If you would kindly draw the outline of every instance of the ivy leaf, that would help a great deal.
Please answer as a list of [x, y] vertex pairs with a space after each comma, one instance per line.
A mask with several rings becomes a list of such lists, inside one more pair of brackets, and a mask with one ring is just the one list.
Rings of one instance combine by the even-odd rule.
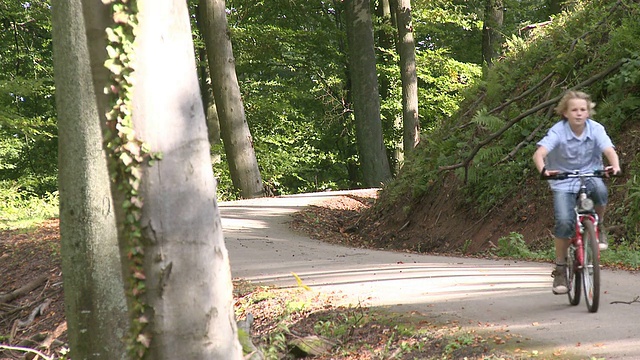
[[122, 72], [124, 67], [120, 64], [120, 62], [113, 59], [109, 59], [105, 61], [104, 66], [112, 72], [113, 74], [118, 75]]
[[129, 166], [133, 161], [133, 160], [129, 155], [128, 153], [124, 152], [120, 154], [119, 158], [125, 166]]
[[133, 167], [131, 170], [131, 176], [135, 179], [137, 180], [141, 179], [142, 175], [142, 173], [141, 169], [137, 167]]
[[140, 154], [140, 147], [134, 142], [128, 142], [123, 146], [129, 153], [135, 157], [139, 156]]
[[150, 336], [147, 334], [139, 334], [136, 340], [140, 343], [147, 348], [149, 348], [151, 339], [150, 340]]
[[146, 280], [146, 276], [139, 270], [137, 270], [133, 272], [133, 277], [140, 280]]
[[106, 31], [107, 36], [107, 40], [112, 43], [119, 43], [120, 41], [120, 36], [111, 28], [107, 28]]
[[115, 23], [126, 24], [128, 23], [129, 19], [129, 14], [125, 11], [118, 11], [113, 14], [113, 19]]
[[138, 208], [142, 208], [143, 204], [142, 200], [138, 197], [135, 197], [135, 196], [131, 198], [131, 203], [137, 207]]
[[113, 59], [120, 56], [120, 49], [114, 47], [110, 45], [106, 47], [106, 49], [108, 54], [108, 58], [111, 59]]

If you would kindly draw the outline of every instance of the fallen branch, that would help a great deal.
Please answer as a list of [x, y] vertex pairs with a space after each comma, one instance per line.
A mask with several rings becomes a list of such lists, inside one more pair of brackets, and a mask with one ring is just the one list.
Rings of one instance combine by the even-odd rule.
[[553, 72], [548, 74], [545, 78], [521, 94], [514, 98], [510, 99], [504, 103], [493, 109], [489, 111], [489, 115], [500, 111], [512, 103], [516, 102], [519, 100], [528, 96], [534, 92], [548, 81], [555, 73]]
[[[547, 123], [553, 116], [554, 109], [551, 107], [549, 107], [544, 121], [540, 122], [540, 124], [521, 142], [506, 156], [497, 163], [498, 164], [508, 161], [510, 159], [512, 159], [519, 150], [529, 144], [537, 135], [540, 130], [545, 127]], [[547, 98], [551, 95], [547, 94]]]
[[44, 315], [46, 310], [53, 300], [47, 298], [45, 301], [33, 309], [30, 314], [27, 320], [22, 320], [18, 319], [15, 321], [10, 334], [10, 341], [16, 336], [18, 329], [23, 329], [29, 326], [35, 320], [36, 316], [40, 315]]
[[[488, 114], [493, 114], [500, 111], [511, 104], [531, 94], [549, 80], [554, 74], [553, 72], [549, 74], [537, 84], [533, 86], [526, 91], [514, 98], [510, 99], [489, 111]], [[484, 98], [486, 94], [484, 93], [472, 106], [462, 117], [463, 119], [480, 101]], [[470, 121], [458, 127], [458, 129], [463, 129], [474, 123]]]
[[629, 302], [621, 301], [613, 301], [609, 304], [617, 304], [621, 303], [622, 304], [626, 304], [631, 305], [633, 303], [640, 302], [640, 296], [636, 296], [633, 300]]
[[23, 328], [27, 327], [28, 326], [34, 321], [36, 316], [40, 315], [44, 315], [45, 312], [49, 305], [51, 304], [52, 300], [50, 299], [46, 299], [43, 303], [34, 308], [27, 319], [28, 320], [17, 320], [18, 327]]
[[38, 287], [48, 279], [48, 275], [41, 275], [41, 276], [30, 282], [22, 287], [11, 292], [0, 296], [0, 304], [10, 302], [15, 299], [21, 296], [30, 292]]
[[46, 360], [52, 360], [52, 359], [41, 352], [37, 350], [29, 348], [21, 347], [9, 346], [0, 344], [0, 349], [4, 349], [13, 351], [17, 351], [33, 353], [41, 357]]
[[[601, 26], [607, 23], [608, 20], [614, 13], [617, 10], [618, 6], [622, 5], [622, 1], [618, 0], [612, 7], [609, 11], [608, 15], [595, 25], [594, 30], [596, 30]], [[569, 52], [570, 54], [574, 50], [579, 41], [584, 39], [594, 31], [589, 31], [585, 32], [583, 35], [578, 38], [574, 39], [570, 47]]]
[[[467, 168], [480, 149], [502, 135], [504, 133], [510, 128], [524, 118], [550, 106], [554, 105], [561, 99], [564, 94], [561, 94], [555, 97], [529, 109], [507, 122], [506, 125], [477, 144], [466, 158], [462, 162], [453, 165], [440, 167], [440, 171], [452, 170], [463, 167]], [[613, 65], [602, 72], [569, 89], [572, 90], [577, 90], [588, 86], [605, 77], [616, 70], [629, 60], [627, 59], [621, 59]]]

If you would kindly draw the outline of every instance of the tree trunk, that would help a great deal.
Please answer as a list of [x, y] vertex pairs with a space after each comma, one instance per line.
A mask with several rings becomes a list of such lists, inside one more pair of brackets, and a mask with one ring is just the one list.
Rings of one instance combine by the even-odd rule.
[[378, 187], [388, 182], [391, 178], [391, 174], [385, 146], [383, 141], [380, 111], [380, 102], [376, 70], [376, 63], [370, 5], [369, 0], [346, 0], [345, 4], [349, 53], [350, 71], [353, 94], [353, 104], [356, 127], [356, 135], [364, 187]]
[[[377, 16], [382, 25], [377, 32], [378, 36], [378, 45], [382, 51], [379, 51], [379, 57], [380, 61], [383, 65], [387, 65], [392, 62], [390, 50], [394, 47], [395, 40], [393, 32], [389, 30], [392, 29], [392, 21], [390, 4], [389, 0], [380, 0], [376, 9]], [[387, 74], [380, 74], [380, 91], [381, 99], [383, 100], [389, 98], [390, 88], [390, 81]]]
[[254, 198], [264, 196], [264, 189], [254, 150], [252, 137], [246, 120], [240, 90], [235, 71], [235, 64], [226, 16], [224, 0], [201, 0], [200, 5], [203, 33], [205, 40], [215, 102], [219, 120], [221, 133], [233, 184], [240, 191], [240, 195], [244, 198]]
[[[126, 359], [126, 347], [123, 338], [128, 321], [118, 246], [116, 224], [105, 155], [103, 151], [100, 124], [100, 113], [97, 106], [82, 9], [81, 0], [52, 1], [53, 44], [57, 111], [58, 117], [60, 224], [65, 303], [69, 339], [72, 359]], [[99, 37], [94, 44], [104, 49], [105, 44], [103, 27]]]
[[144, 247], [144, 273], [146, 292], [145, 298], [151, 335], [148, 359], [243, 359], [242, 350], [237, 337], [237, 329], [234, 317], [231, 276], [228, 255], [224, 242], [219, 211], [216, 201], [216, 186], [211, 165], [206, 123], [199, 91], [187, 4], [181, 0], [165, 1], [143, 0], [138, 2], [139, 9], [138, 18], [139, 22], [135, 46], [136, 62], [135, 76], [136, 82], [132, 92], [134, 130], [153, 152], [162, 152], [162, 160], [141, 166], [140, 196], [143, 200], [140, 222]]
[[492, 66], [494, 60], [500, 56], [503, 41], [502, 32], [504, 12], [504, 7], [503, 0], [485, 0], [485, 13], [484, 17], [482, 50], [483, 54], [483, 63], [490, 67]]
[[[392, 6], [396, 6], [393, 1], [387, 0], [379, 0], [376, 10], [378, 21], [382, 24], [377, 32], [378, 36], [378, 44], [377, 48], [380, 48], [378, 64], [386, 69], [391, 68], [395, 63], [393, 56], [392, 50], [395, 46], [397, 39], [395, 31], [391, 30], [395, 27], [395, 15]], [[394, 136], [392, 140], [393, 151], [392, 156], [392, 164], [395, 175], [399, 172], [404, 159], [402, 139], [398, 139]], [[379, 79], [381, 102], [383, 103], [389, 98], [391, 91], [391, 84], [390, 77], [386, 70], [379, 74]], [[396, 113], [391, 114], [386, 114], [386, 116], [393, 117], [393, 128], [395, 134], [397, 129], [402, 129], [402, 116]], [[384, 119], [384, 114], [380, 116]]]
[[[221, 143], [220, 130], [220, 126], [215, 101], [211, 93], [211, 87], [207, 81], [209, 75], [208, 66], [206, 65], [207, 57], [206, 49], [203, 47], [198, 50], [198, 75], [200, 82], [200, 87], [205, 115], [207, 123], [209, 139], [211, 145], [215, 145]], [[200, 34], [204, 34], [205, 30], [202, 19], [201, 18], [203, 11], [200, 10], [200, 6], [196, 5], [195, 9], [196, 21], [196, 25]], [[217, 155], [218, 161], [214, 159], [214, 163], [219, 162], [220, 155]]]
[[400, 66], [402, 86], [403, 126], [403, 145], [405, 154], [408, 156], [420, 141], [420, 126], [418, 112], [418, 90], [416, 66], [415, 51], [415, 43], [413, 34], [411, 10], [410, 0], [397, 0], [398, 4], [396, 11], [396, 15], [399, 35], [398, 45], [398, 51], [400, 59]]
[[565, 0], [547, 0], [547, 4], [549, 16], [551, 16], [559, 14], [565, 7]]

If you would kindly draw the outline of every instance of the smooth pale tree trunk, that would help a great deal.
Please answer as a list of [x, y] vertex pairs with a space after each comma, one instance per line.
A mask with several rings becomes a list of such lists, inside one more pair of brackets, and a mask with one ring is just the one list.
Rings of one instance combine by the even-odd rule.
[[216, 201], [216, 186], [211, 165], [207, 128], [198, 84], [187, 2], [179, 0], [138, 0], [138, 30], [135, 45], [136, 62], [135, 81], [132, 98], [134, 127], [140, 139], [148, 145], [153, 152], [162, 152], [163, 158], [152, 165], [142, 167], [140, 194], [143, 200], [141, 224], [144, 247], [144, 267], [148, 313], [152, 334], [148, 357], [155, 360], [170, 359], [215, 359], [234, 360], [243, 358], [234, 317], [231, 276], [228, 255], [224, 242], [219, 211]]
[[372, 23], [370, 5], [369, 0], [345, 0], [349, 62], [349, 69], [351, 78], [353, 95], [353, 104], [356, 127], [356, 133], [360, 164], [363, 175], [363, 184], [367, 187], [378, 187], [388, 182], [391, 178], [391, 173], [383, 139], [380, 112], [380, 101], [378, 87]]
[[81, 5], [81, 0], [53, 0], [52, 8], [54, 64], [58, 121], [60, 218], [60, 226], [65, 305], [72, 359], [126, 359], [126, 347], [123, 339], [128, 325], [128, 320], [118, 247], [116, 223], [105, 154], [103, 150], [98, 110], [95, 97]]
[[214, 97], [220, 125], [220, 129], [231, 176], [234, 187], [240, 190], [240, 195], [244, 198], [256, 198], [265, 196], [262, 180], [254, 150], [252, 137], [246, 120], [245, 113], [235, 69], [235, 63], [226, 16], [224, 0], [200, 0], [200, 15], [205, 41]]
[[398, 29], [398, 41], [397, 46], [400, 59], [400, 67], [402, 87], [403, 129], [403, 144], [404, 152], [407, 157], [418, 144], [420, 140], [420, 128], [418, 108], [418, 90], [416, 66], [415, 51], [415, 43], [413, 33], [411, 9], [410, 0], [397, 0], [396, 14]]
[[494, 60], [500, 56], [503, 41], [502, 32], [504, 13], [504, 5], [503, 0], [485, 0], [485, 12], [483, 30], [483, 38], [482, 47], [483, 63], [490, 67], [492, 66]]

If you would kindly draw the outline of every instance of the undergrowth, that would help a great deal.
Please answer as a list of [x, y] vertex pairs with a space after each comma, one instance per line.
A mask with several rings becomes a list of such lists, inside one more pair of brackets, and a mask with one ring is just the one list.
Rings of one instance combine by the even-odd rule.
[[[508, 39], [503, 58], [487, 71], [484, 79], [467, 89], [458, 112], [423, 137], [419, 146], [407, 161], [395, 181], [386, 186], [382, 200], [376, 206], [376, 211], [383, 214], [399, 200], [416, 199], [441, 192], [445, 183], [465, 196], [456, 197], [462, 206], [476, 209], [481, 213], [499, 206], [512, 196], [525, 196], [524, 182], [534, 176], [532, 157], [536, 142], [544, 136], [546, 129], [559, 120], [553, 113], [553, 108], [567, 88], [588, 92], [597, 103], [595, 120], [604, 124], [615, 143], [623, 136], [632, 123], [637, 121], [640, 104], [640, 34], [640, 2], [631, 0], [576, 2], [572, 10], [556, 17], [547, 25], [536, 28], [529, 34]], [[615, 191], [626, 191], [623, 211], [619, 211], [610, 223], [623, 223], [629, 240], [638, 236], [640, 190], [636, 159], [627, 168], [631, 177], [629, 186]]]
[[238, 279], [234, 283], [237, 317], [243, 320], [252, 313], [257, 321], [253, 325], [253, 341], [267, 360], [300, 358], [305, 356], [297, 346], [301, 338], [308, 343], [320, 341], [315, 349], [323, 349], [311, 357], [318, 360], [339, 359], [518, 359], [537, 357], [543, 353], [534, 349], [525, 350], [517, 336], [499, 331], [480, 331], [462, 327], [456, 322], [440, 323], [425, 315], [416, 312], [404, 313], [391, 312], [385, 308], [373, 308], [357, 304], [340, 304], [337, 299], [301, 288], [283, 289], [255, 285]]
[[5, 181], [0, 183], [0, 230], [9, 230], [23, 228], [29, 228], [45, 220], [58, 217], [58, 192], [48, 193], [44, 196], [28, 193], [15, 184]]
[[[498, 244], [497, 248], [491, 250], [492, 255], [505, 258], [534, 261], [544, 261], [551, 262], [555, 261], [555, 252], [552, 239], [549, 239], [549, 246], [542, 249], [531, 249], [526, 243], [522, 234], [513, 232], [506, 236], [502, 237], [498, 240]], [[627, 270], [640, 270], [640, 246], [635, 242], [622, 239], [621, 241], [610, 242], [608, 249], [600, 252], [600, 262], [601, 266], [619, 268]]]

